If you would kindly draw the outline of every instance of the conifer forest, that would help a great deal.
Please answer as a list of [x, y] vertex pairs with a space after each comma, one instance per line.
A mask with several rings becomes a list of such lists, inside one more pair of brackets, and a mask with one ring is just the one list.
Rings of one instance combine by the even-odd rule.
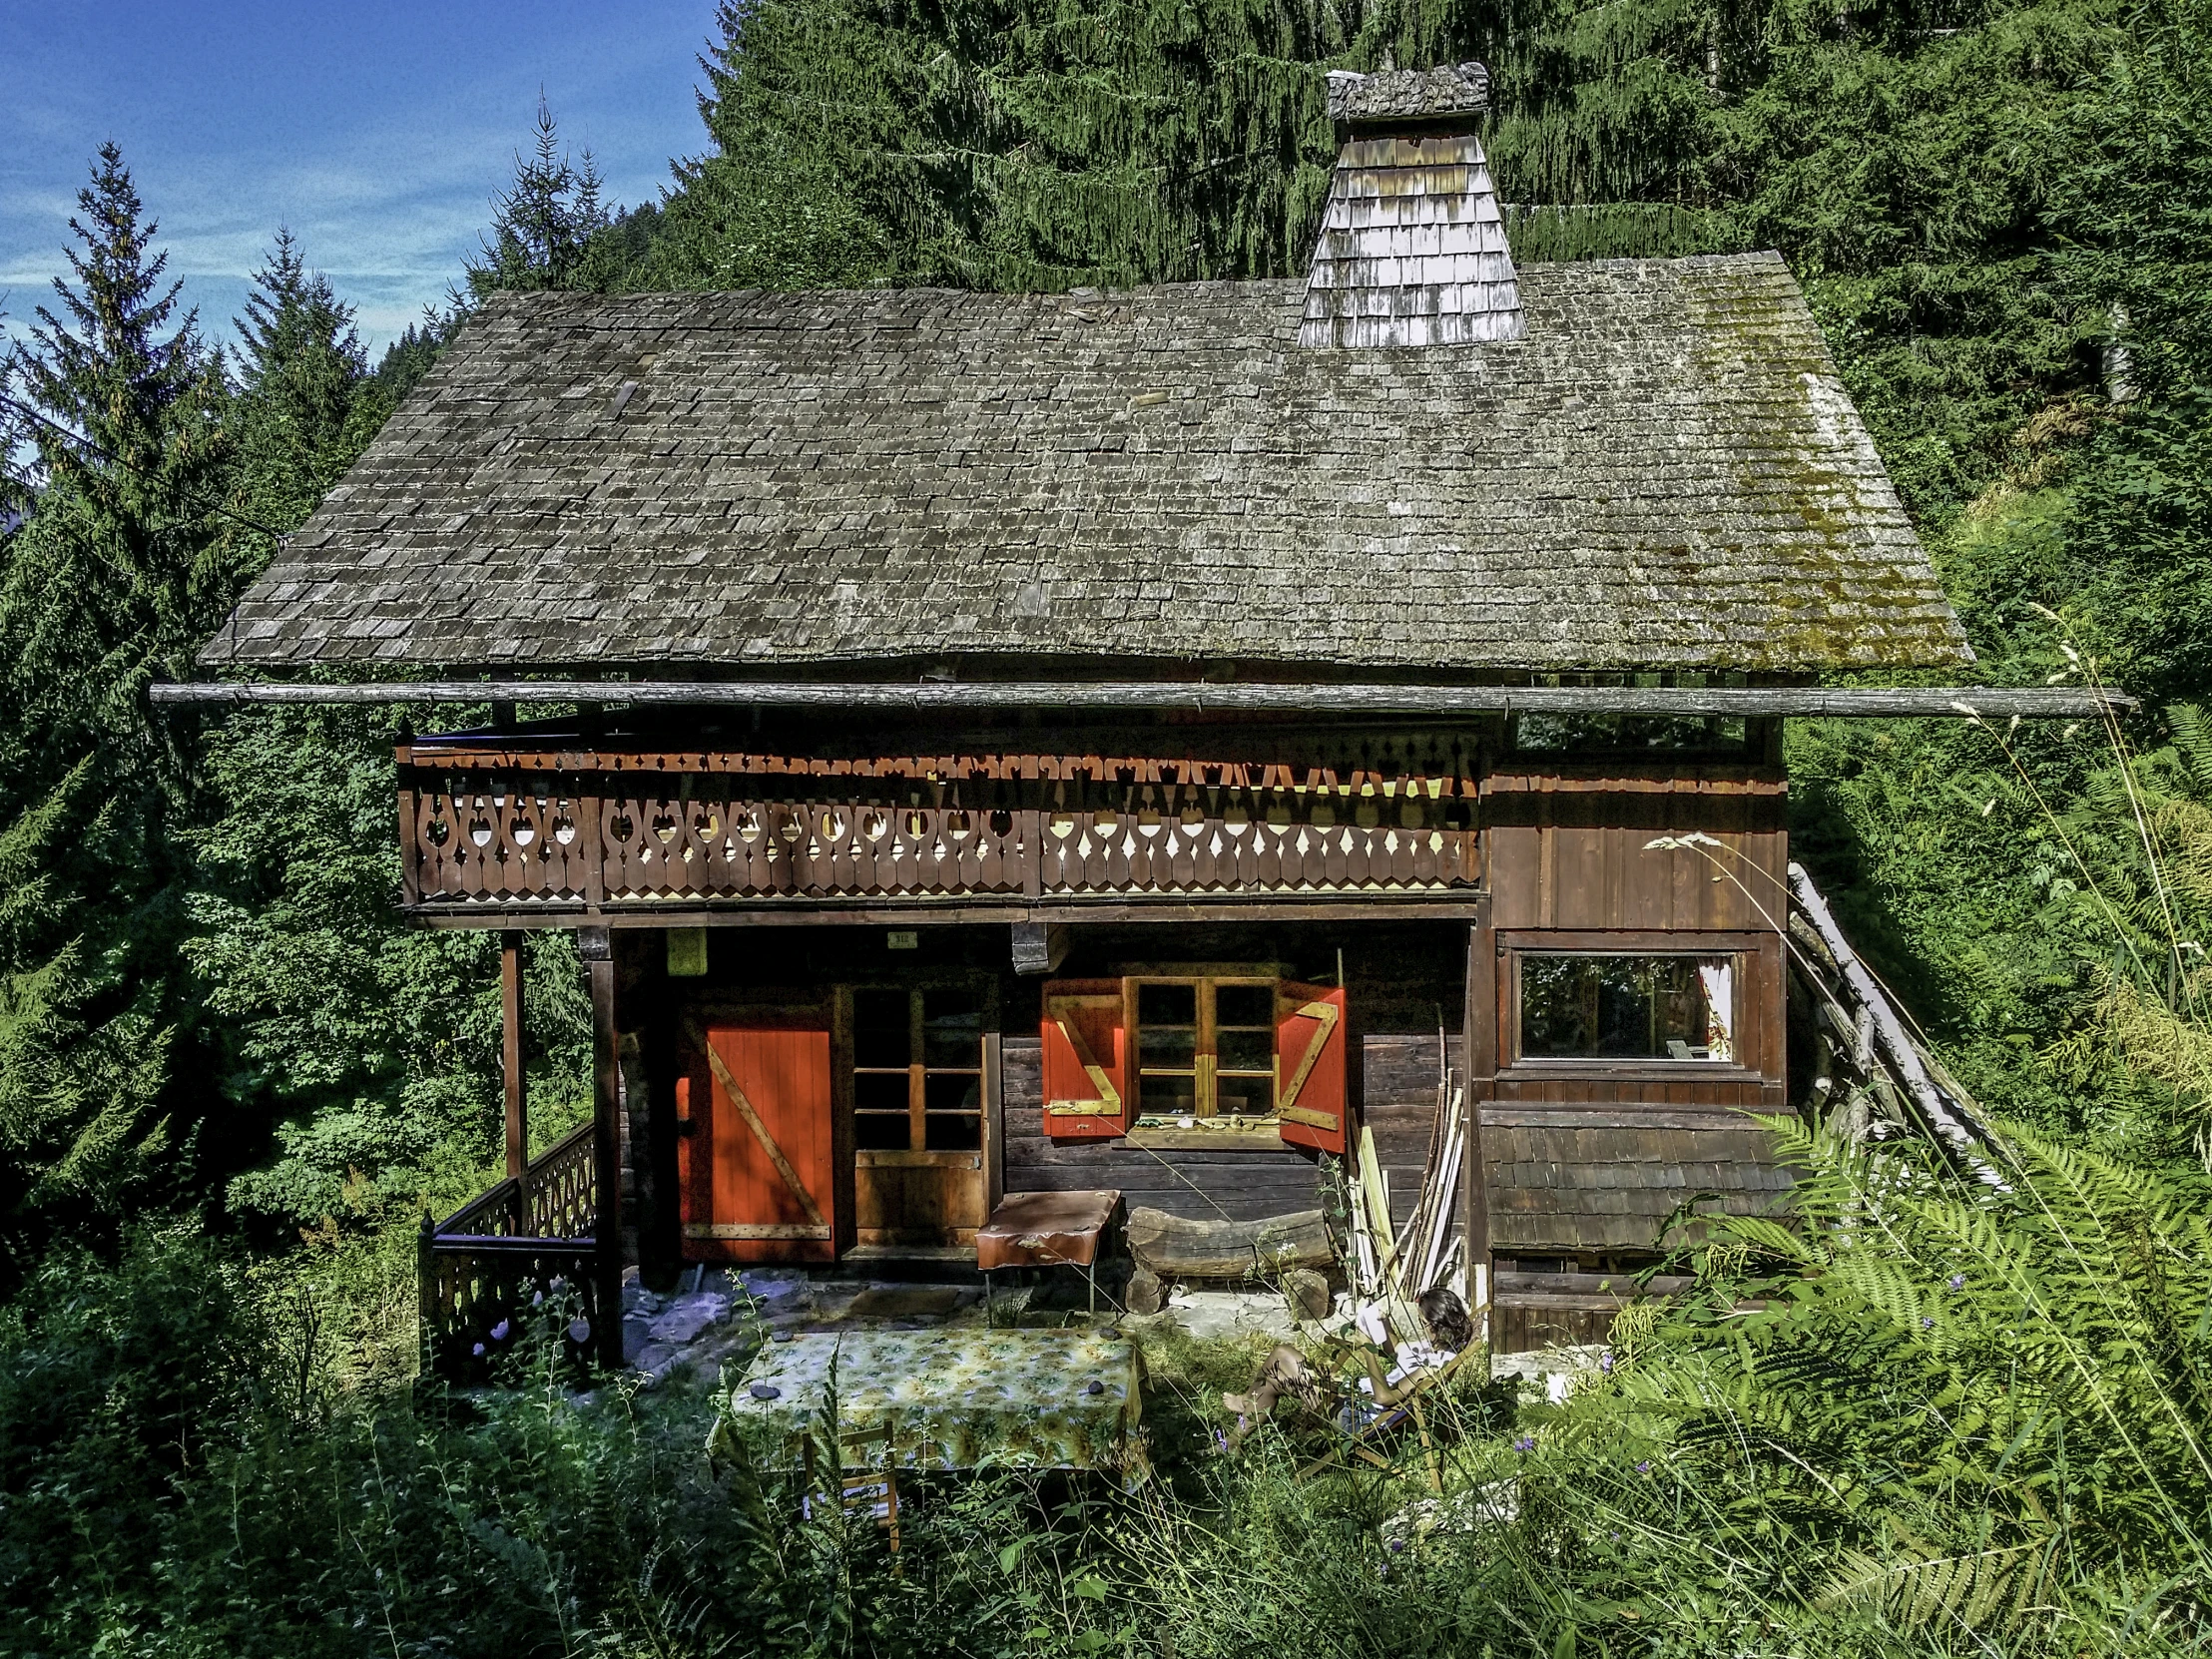
[[[544, 107], [447, 301], [372, 361], [312, 249], [274, 226], [243, 316], [195, 314], [166, 271], [160, 217], [115, 145], [87, 158], [57, 290], [14, 298], [24, 336], [0, 374], [0, 1655], [1010, 1655], [1245, 1656], [2161, 1655], [2212, 1651], [2212, 5], [2181, 0], [730, 0], [702, 20], [702, 129], [655, 202], [618, 204]], [[1217, 1455], [1220, 1391], [1247, 1385], [1259, 1349], [1182, 1339], [1149, 1356], [1154, 1480], [1136, 1490], [1002, 1471], [930, 1489], [900, 1540], [803, 1502], [799, 1471], [705, 1457], [716, 1380], [576, 1384], [556, 1338], [517, 1344], [496, 1388], [457, 1390], [417, 1375], [416, 1228], [481, 1192], [501, 1168], [500, 943], [490, 932], [408, 927], [397, 910], [393, 742], [460, 713], [373, 705], [153, 710], [148, 685], [194, 677], [196, 652], [483, 301], [498, 291], [939, 286], [1024, 292], [1303, 274], [1334, 159], [1326, 72], [1473, 60], [1492, 74], [1482, 137], [1522, 262], [1778, 250], [1799, 281], [1992, 686], [2114, 685], [2139, 705], [2110, 722], [1790, 721], [1790, 845], [1950, 1072], [2004, 1133], [2005, 1166], [1978, 1179], [1909, 1143], [1849, 1143], [1810, 1119], [1771, 1129], [1799, 1182], [1772, 1215], [1717, 1220], [1669, 1265], [1691, 1288], [1621, 1316], [1601, 1375], [1559, 1399], [1469, 1382], [1436, 1408], [1441, 1463], [1313, 1480], [1293, 1422]], [[592, 1006], [571, 934], [532, 933], [522, 966], [534, 1139], [553, 1139], [591, 1114]]]

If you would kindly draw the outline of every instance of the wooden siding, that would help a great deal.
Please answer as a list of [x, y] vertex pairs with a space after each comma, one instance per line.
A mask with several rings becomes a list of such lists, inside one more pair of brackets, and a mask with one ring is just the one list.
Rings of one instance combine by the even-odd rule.
[[[1686, 768], [1680, 772], [1594, 768], [1494, 773], [1483, 781], [1481, 796], [1484, 872], [1497, 928], [1770, 929], [1783, 911], [1787, 890], [1786, 791], [1779, 771], [1736, 764]], [[1713, 836], [1722, 848], [1652, 848], [1654, 838], [1695, 832]]]

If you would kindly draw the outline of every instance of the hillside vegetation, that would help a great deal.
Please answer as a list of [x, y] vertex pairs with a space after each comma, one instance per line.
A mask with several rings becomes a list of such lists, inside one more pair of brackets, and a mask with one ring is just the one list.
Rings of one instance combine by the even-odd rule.
[[[1374, 6], [1263, 1], [758, 0], [714, 18], [702, 139], [657, 203], [618, 208], [546, 116], [451, 303], [370, 364], [343, 299], [278, 233], [246, 317], [220, 328], [185, 310], [120, 152], [94, 158], [63, 283], [0, 378], [0, 423], [26, 468], [0, 489], [0, 1653], [2144, 1653], [2206, 1646], [2212, 1050], [2204, 944], [2212, 897], [2212, 15], [2201, 0], [1720, 5], [1673, 0]], [[1623, 1324], [1610, 1371], [1561, 1407], [1470, 1389], [1433, 1499], [1425, 1470], [1296, 1483], [1296, 1432], [1262, 1435], [1238, 1461], [1205, 1458], [1207, 1389], [1243, 1385], [1250, 1358], [1191, 1349], [1162, 1357], [1164, 1483], [1135, 1497], [986, 1480], [924, 1508], [900, 1569], [832, 1521], [802, 1525], [775, 1471], [712, 1472], [698, 1454], [707, 1400], [609, 1387], [579, 1401], [545, 1362], [489, 1400], [451, 1401], [412, 1379], [412, 1225], [478, 1189], [497, 1147], [496, 945], [396, 922], [390, 743], [429, 710], [148, 715], [143, 687], [175, 676], [483, 297], [496, 289], [931, 283], [1020, 288], [1297, 273], [1331, 164], [1323, 72], [1473, 57], [1494, 72], [1487, 141], [1523, 260], [1777, 248], [1791, 262], [1970, 634], [1988, 684], [2102, 681], [2144, 701], [2120, 728], [1805, 722], [1791, 731], [1794, 847], [2013, 1148], [1998, 1183], [1798, 1134], [1800, 1228], [1735, 1223], [1697, 1249], [1698, 1293]], [[580, 1110], [590, 1044], [574, 951], [557, 935], [530, 943], [533, 1099]]]

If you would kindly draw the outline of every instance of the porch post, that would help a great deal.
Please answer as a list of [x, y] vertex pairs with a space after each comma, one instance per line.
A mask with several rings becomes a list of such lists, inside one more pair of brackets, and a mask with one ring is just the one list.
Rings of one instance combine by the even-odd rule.
[[527, 1165], [526, 1100], [523, 1055], [520, 936], [512, 931], [501, 934], [502, 1042], [506, 1171], [509, 1179], [520, 1179]]
[[1487, 1218], [1486, 1167], [1481, 1156], [1481, 1110], [1491, 1091], [1496, 1067], [1496, 951], [1490, 919], [1490, 897], [1483, 894], [1477, 920], [1469, 930], [1462, 1046], [1466, 1111], [1466, 1130], [1461, 1181], [1469, 1302], [1481, 1310], [1481, 1333], [1486, 1347], [1495, 1343], [1495, 1291]]
[[579, 954], [588, 966], [592, 1005], [594, 1101], [595, 1280], [597, 1312], [596, 1348], [601, 1366], [618, 1370], [624, 1363], [621, 1298], [623, 1270], [619, 1120], [619, 1058], [616, 1033], [615, 974], [609, 931], [602, 926], [579, 929]]

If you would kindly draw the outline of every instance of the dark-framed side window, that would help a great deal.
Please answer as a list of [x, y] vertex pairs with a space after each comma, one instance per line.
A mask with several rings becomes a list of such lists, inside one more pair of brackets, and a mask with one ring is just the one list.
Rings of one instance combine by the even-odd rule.
[[1551, 952], [1518, 951], [1518, 1020], [1516, 1053], [1519, 1059], [1737, 1062], [1737, 985], [1742, 975], [1737, 954]]
[[1779, 936], [1762, 931], [1669, 929], [1607, 930], [1500, 929], [1497, 938], [1497, 1047], [1499, 1070], [1558, 1076], [1681, 1076], [1698, 1072], [1767, 1073], [1780, 1059], [1777, 995], [1781, 972]]

